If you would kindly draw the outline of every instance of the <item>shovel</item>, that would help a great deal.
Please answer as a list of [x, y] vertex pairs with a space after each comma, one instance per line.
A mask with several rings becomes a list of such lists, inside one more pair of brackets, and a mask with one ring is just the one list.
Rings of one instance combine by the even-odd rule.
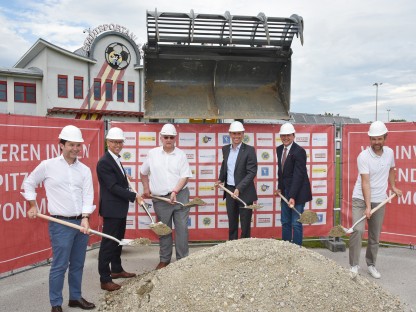
[[[98, 235], [117, 242], [120, 246], [130, 246], [145, 245], [149, 245], [151, 240], [147, 239], [122, 239], [121, 241], [114, 237], [104, 233], [90, 229], [88, 229], [88, 233]], [[35, 216], [46, 220], [58, 223], [79, 230], [81, 230], [86, 229], [85, 228], [76, 224], [59, 219], [46, 215], [42, 214], [38, 212]]]
[[[155, 223], [153, 218], [149, 212], [146, 205], [144, 201], [141, 202], [140, 205], [145, 211], [149, 217], [151, 221], [151, 223], [149, 226], [152, 231], [156, 234], [160, 236], [166, 235], [171, 233], [172, 229], [165, 224], [161, 222]], [[130, 181], [128, 177], [127, 178], [129, 185], [133, 192], [137, 193], [135, 189]]]
[[[172, 202], [180, 205], [183, 207], [193, 207], [198, 205], [199, 206], [204, 206], [208, 204], [201, 199], [199, 198], [195, 198], [189, 202], [185, 204], [181, 202], [177, 201]], [[170, 199], [161, 196], [151, 195], [151, 197], [156, 199], [170, 203], [171, 203]]]
[[300, 217], [298, 221], [303, 224], [310, 224], [315, 223], [319, 220], [318, 219], [316, 212], [309, 210], [304, 211], [304, 213], [299, 213], [293, 205], [289, 205], [289, 203], [287, 199], [280, 193], [277, 193], [285, 202], [288, 206], [296, 212]]
[[223, 186], [223, 184], [219, 183], [218, 186], [229, 194], [234, 198], [241, 202], [244, 206], [243, 208], [252, 209], [254, 210], [257, 209], [263, 208], [263, 206], [255, 204], [249, 205], [246, 204], [243, 200], [236, 196], [234, 196], [233, 192], [230, 191], [230, 190]]
[[[361, 222], [366, 218], [366, 215], [364, 215], [354, 223], [351, 227], [352, 228], [346, 228], [341, 225], [336, 226], [330, 230], [329, 235], [331, 237], [339, 237], [343, 236], [347, 234], [351, 234], [354, 230], [354, 227]], [[397, 195], [394, 192], [393, 194], [378, 205], [371, 210], [370, 213], [372, 215], [383, 206], [393, 198]]]

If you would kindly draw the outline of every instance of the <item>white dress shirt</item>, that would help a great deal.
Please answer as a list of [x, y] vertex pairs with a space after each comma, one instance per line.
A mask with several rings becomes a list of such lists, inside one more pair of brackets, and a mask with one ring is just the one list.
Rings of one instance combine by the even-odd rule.
[[69, 165], [62, 155], [55, 158], [42, 161], [25, 180], [23, 183], [24, 193], [22, 193], [26, 200], [36, 200], [36, 186], [42, 182], [46, 190], [46, 194], [48, 201], [48, 211], [50, 215], [57, 215], [69, 217], [72, 216], [77, 216], [83, 213], [90, 214], [94, 211], [93, 199], [94, 193], [91, 172], [89, 168], [78, 160], [75, 161], [74, 164]]
[[150, 190], [153, 195], [163, 196], [173, 191], [178, 182], [181, 178], [191, 178], [192, 174], [186, 155], [183, 151], [176, 147], [173, 152], [167, 153], [164, 151], [162, 146], [150, 150], [146, 159], [140, 169], [141, 174], [149, 175]]
[[118, 166], [123, 174], [124, 175], [125, 175], [125, 171], [124, 171], [122, 166], [121, 163], [120, 156], [115, 154], [109, 150], [108, 151], [109, 153], [113, 158], [116, 162]]

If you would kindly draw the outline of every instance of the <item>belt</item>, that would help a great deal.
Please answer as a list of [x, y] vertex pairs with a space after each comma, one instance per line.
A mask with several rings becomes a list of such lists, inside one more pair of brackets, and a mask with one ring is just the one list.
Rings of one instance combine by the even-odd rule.
[[[162, 197], [171, 197], [169, 196], [173, 193], [171, 192], [168, 193], [164, 195], [159, 195]], [[177, 194], [181, 192], [183, 190], [187, 188], [187, 186], [185, 187], [178, 192]]]
[[77, 216], [67, 216], [53, 215], [50, 217], [58, 218], [56, 219], [72, 220], [82, 219], [82, 214], [81, 214]]

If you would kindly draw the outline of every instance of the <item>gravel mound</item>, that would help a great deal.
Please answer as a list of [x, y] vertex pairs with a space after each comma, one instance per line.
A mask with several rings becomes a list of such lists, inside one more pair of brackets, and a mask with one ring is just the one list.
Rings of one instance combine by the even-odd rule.
[[197, 252], [160, 270], [147, 273], [127, 281], [119, 291], [106, 294], [98, 311], [150, 311], [154, 312], [221, 311], [289, 311], [405, 311], [405, 307], [396, 296], [390, 294], [375, 283], [362, 276], [351, 276], [348, 270], [329, 259], [311, 250], [286, 242], [270, 239], [257, 239], [251, 238], [226, 242]]

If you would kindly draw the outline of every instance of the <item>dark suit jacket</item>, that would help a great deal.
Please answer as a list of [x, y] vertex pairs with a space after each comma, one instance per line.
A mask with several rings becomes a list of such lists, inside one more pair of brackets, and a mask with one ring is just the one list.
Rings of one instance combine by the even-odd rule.
[[102, 217], [115, 218], [126, 218], [128, 212], [129, 202], [134, 202], [136, 197], [136, 193], [130, 191], [128, 182], [126, 177], [122, 172], [114, 159], [108, 151], [99, 160], [96, 167], [100, 188], [99, 212]]
[[281, 162], [284, 146], [283, 144], [276, 148], [278, 163], [278, 187], [288, 200], [291, 198], [295, 199], [295, 204], [302, 204], [312, 200], [312, 196], [310, 182], [307, 174], [306, 163], [307, 160], [306, 151], [296, 143], [294, 141], [288, 153], [282, 172]]
[[[235, 186], [239, 191], [240, 195], [238, 196], [247, 203], [251, 203], [257, 200], [257, 194], [256, 189], [254, 183], [254, 179], [257, 173], [257, 158], [254, 147], [251, 146], [244, 143], [242, 143], [237, 157], [236, 162], [234, 174]], [[230, 145], [226, 145], [222, 147], [223, 159], [220, 171], [219, 180], [222, 182], [227, 183], [227, 163], [230, 151]], [[225, 192], [224, 197], [225, 199]]]

